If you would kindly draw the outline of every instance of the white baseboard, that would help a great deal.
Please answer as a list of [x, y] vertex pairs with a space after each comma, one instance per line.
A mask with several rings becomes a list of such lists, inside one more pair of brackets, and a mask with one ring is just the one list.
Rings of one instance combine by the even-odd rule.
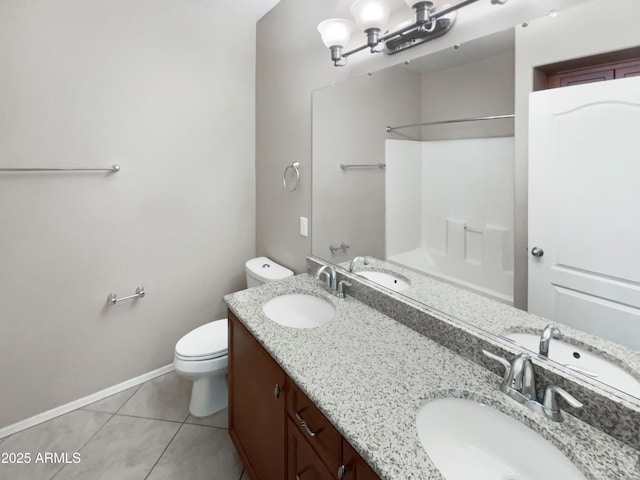
[[174, 370], [173, 363], [160, 368], [125, 381], [119, 384], [112, 386], [90, 395], [55, 408], [0, 429], [0, 439], [47, 421], [75, 410], [86, 406], [133, 387], [170, 372]]

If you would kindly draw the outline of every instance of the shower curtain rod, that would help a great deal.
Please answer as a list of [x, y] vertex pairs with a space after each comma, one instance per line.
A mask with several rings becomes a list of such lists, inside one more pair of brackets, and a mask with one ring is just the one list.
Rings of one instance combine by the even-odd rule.
[[386, 132], [389, 133], [395, 130], [405, 128], [424, 126], [438, 125], [459, 123], [466, 122], [482, 121], [491, 120], [508, 119], [512, 119], [516, 117], [513, 113], [508, 115], [502, 115], [492, 116], [478, 117], [459, 119], [440, 121], [422, 123], [405, 125], [393, 127], [389, 126], [386, 127]]

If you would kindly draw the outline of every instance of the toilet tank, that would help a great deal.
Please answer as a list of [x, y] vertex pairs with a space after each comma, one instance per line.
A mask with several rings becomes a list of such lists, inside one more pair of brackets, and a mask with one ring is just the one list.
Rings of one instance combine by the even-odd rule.
[[263, 284], [285, 279], [294, 275], [294, 272], [280, 265], [266, 257], [258, 257], [248, 260], [245, 264], [247, 287], [249, 288]]

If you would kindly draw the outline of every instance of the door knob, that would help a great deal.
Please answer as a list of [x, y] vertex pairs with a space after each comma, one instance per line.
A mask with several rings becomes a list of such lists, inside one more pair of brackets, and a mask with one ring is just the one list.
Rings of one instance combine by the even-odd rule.
[[544, 255], [544, 251], [541, 248], [537, 247], [533, 247], [530, 254], [536, 257], [541, 257]]

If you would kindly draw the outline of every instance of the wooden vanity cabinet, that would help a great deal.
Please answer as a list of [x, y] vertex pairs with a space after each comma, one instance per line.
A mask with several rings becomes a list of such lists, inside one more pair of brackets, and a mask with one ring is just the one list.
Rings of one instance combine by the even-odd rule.
[[289, 418], [287, 421], [287, 445], [288, 453], [287, 458], [288, 462], [287, 475], [287, 480], [334, 480], [337, 478], [336, 474], [331, 472], [311, 446], [303, 434], [297, 427], [295, 423]]
[[293, 426], [298, 429], [302, 436], [331, 472], [335, 472], [334, 478], [336, 478], [338, 470], [342, 464], [342, 436], [312, 402], [293, 381], [289, 380], [287, 391], [287, 414]]
[[343, 463], [346, 468], [343, 480], [380, 480], [380, 478], [353, 448], [347, 441], [343, 439]]
[[335, 479], [358, 480], [381, 480], [296, 384], [287, 376], [275, 361], [229, 310], [229, 432], [236, 449], [252, 480], [330, 480]]
[[229, 433], [239, 455], [252, 480], [285, 480], [285, 419], [285, 400], [286, 377], [285, 373], [253, 336], [237, 319], [229, 310], [228, 314], [229, 326]]

